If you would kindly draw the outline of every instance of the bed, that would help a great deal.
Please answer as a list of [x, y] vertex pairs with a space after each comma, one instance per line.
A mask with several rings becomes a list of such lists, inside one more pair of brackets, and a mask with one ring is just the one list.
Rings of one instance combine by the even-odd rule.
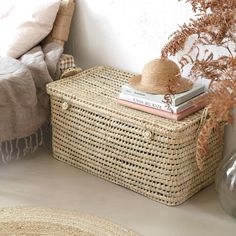
[[[52, 4], [58, 4], [52, 26], [48, 34], [34, 46], [22, 54], [15, 50], [10, 51], [6, 54], [0, 55], [0, 164], [5, 164], [14, 160], [18, 160], [37, 150], [40, 146], [44, 145], [50, 134], [50, 116], [49, 99], [45, 88], [46, 84], [54, 80], [59, 79], [61, 74], [68, 68], [75, 67], [73, 57], [69, 55], [63, 54], [64, 44], [68, 38], [70, 25], [75, 5], [75, 0], [40, 0]], [[32, 38], [37, 34], [31, 30]], [[0, 50], [4, 51], [6, 47], [1, 46]], [[2, 14], [0, 9], [0, 18], [6, 16]], [[19, 46], [16, 50], [20, 50]], [[36, 7], [34, 3], [33, 7]]]

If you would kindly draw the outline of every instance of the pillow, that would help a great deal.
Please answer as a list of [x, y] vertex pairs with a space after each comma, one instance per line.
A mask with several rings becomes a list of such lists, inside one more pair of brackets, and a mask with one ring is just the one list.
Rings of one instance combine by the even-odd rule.
[[53, 24], [59, 8], [61, 0], [41, 0], [37, 1], [27, 0], [8, 0], [0, 3], [0, 27], [1, 31], [0, 44], [0, 56], [11, 56], [9, 57], [17, 58], [39, 43], [43, 39], [49, 34], [53, 27]]
[[42, 43], [45, 44], [49, 42], [56, 42], [64, 46], [64, 44], [68, 39], [70, 28], [71, 22], [75, 7], [75, 0], [61, 0], [61, 3], [56, 18], [54, 22], [53, 30], [51, 32]]

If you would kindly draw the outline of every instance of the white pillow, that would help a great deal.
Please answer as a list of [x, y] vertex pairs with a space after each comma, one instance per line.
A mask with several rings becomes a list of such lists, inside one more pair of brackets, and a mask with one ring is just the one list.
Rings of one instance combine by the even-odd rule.
[[6, 0], [5, 2], [1, 1], [0, 6], [0, 27], [1, 31], [0, 44], [0, 56], [9, 56], [15, 58], [17, 58], [39, 43], [43, 39], [49, 34], [51, 30], [60, 5], [61, 0], [41, 0], [37, 1], [29, 0]]

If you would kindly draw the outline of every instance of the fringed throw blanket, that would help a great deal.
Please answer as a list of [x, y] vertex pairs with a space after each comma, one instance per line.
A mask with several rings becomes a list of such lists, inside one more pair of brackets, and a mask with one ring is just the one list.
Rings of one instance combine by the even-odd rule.
[[47, 120], [49, 115], [49, 99], [45, 89], [45, 85], [57, 77], [57, 64], [62, 53], [62, 47], [55, 43], [46, 44], [42, 49], [39, 45], [25, 54], [18, 60], [7, 57], [0, 57], [0, 142], [25, 137], [30, 135], [37, 131]]
[[45, 137], [44, 136], [49, 132], [45, 132], [47, 131], [47, 126], [46, 124], [41, 127], [34, 133], [26, 137], [17, 139], [0, 142], [0, 164], [6, 164], [14, 160], [18, 160], [21, 158], [26, 156], [27, 154], [32, 153], [38, 149], [44, 142]]
[[33, 151], [42, 144], [43, 136], [43, 125], [47, 122], [49, 115], [49, 98], [46, 92], [45, 85], [50, 82], [58, 78], [59, 74], [59, 68], [57, 65], [63, 50], [62, 46], [55, 43], [49, 43], [43, 47], [37, 46], [25, 54], [18, 60], [7, 57], [0, 57], [0, 162], [4, 163], [9, 162], [12, 158], [17, 159], [29, 152]]

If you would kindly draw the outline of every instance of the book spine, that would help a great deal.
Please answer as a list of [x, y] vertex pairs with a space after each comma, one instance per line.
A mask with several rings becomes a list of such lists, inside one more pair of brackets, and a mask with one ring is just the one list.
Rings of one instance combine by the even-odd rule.
[[[156, 98], [152, 97], [156, 95], [149, 94], [139, 91], [137, 91], [132, 88], [131, 88], [125, 84], [126, 85], [123, 85], [121, 89], [121, 93], [127, 94], [141, 98], [147, 99], [159, 102], [163, 102], [164, 98], [161, 94], [159, 98], [154, 97]], [[175, 102], [175, 101], [173, 98], [172, 105], [176, 105]]]
[[179, 113], [192, 106], [192, 102], [188, 102], [183, 104], [178, 107], [171, 105], [169, 107], [163, 102], [158, 102], [152, 101], [148, 99], [144, 98], [140, 98], [134, 95], [124, 94], [125, 93], [120, 93], [119, 96], [120, 99], [124, 100], [138, 104], [149, 107], [161, 110], [168, 112], [177, 113]]
[[182, 112], [178, 114], [176, 114], [168, 112], [161, 110], [156, 109], [138, 104], [127, 101], [121, 99], [117, 99], [117, 102], [122, 105], [130, 108], [145, 112], [162, 117], [177, 121], [182, 119], [198, 111], [204, 107], [204, 105], [203, 104], [199, 104], [196, 106], [191, 107]]
[[149, 107], [134, 103], [125, 100], [119, 99], [117, 99], [117, 102], [122, 105], [133, 109], [145, 112], [162, 117], [177, 121], [179, 118], [179, 116], [180, 115], [169, 112], [168, 112], [161, 110], [156, 109]]
[[[156, 102], [163, 102], [164, 98], [164, 96], [162, 95], [155, 95], [137, 91], [129, 86], [129, 85], [126, 84], [122, 86], [121, 91], [122, 93], [127, 94], [141, 98], [149, 99], [150, 100]], [[172, 104], [173, 106], [177, 106], [187, 101], [200, 94], [204, 92], [204, 87], [199, 87], [199, 88], [195, 90], [180, 97], [173, 97], [172, 95]], [[160, 97], [157, 97], [158, 96]]]

